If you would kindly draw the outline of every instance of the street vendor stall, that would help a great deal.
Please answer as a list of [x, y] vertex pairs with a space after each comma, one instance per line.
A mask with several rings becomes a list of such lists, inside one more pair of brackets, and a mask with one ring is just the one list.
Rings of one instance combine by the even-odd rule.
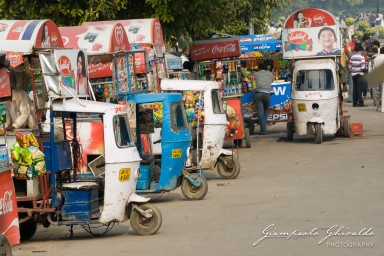
[[168, 77], [165, 62], [165, 46], [161, 24], [158, 18], [151, 18], [149, 19], [116, 20], [95, 22], [85, 22], [81, 25], [85, 26], [92, 24], [96, 25], [101, 24], [113, 24], [120, 23], [124, 28], [130, 42], [132, 51], [137, 50], [145, 51], [145, 53], [139, 52], [135, 54], [136, 66], [138, 67], [144, 63], [149, 63], [149, 69], [145, 68], [136, 68], [136, 73], [139, 79], [148, 79], [148, 87], [150, 91], [160, 92], [160, 79]]
[[129, 52], [130, 48], [130, 43], [122, 25], [118, 23], [114, 24], [105, 24], [101, 23], [95, 24], [89, 21], [86, 25], [73, 27], [61, 27], [59, 29], [63, 38], [65, 48], [84, 49], [88, 56], [88, 62], [89, 76], [93, 91], [95, 91], [97, 100], [107, 102], [116, 102], [120, 99], [119, 94], [138, 91], [146, 89], [146, 81], [137, 81], [135, 74], [135, 58], [134, 54]]
[[[291, 84], [289, 81], [288, 72], [288, 61], [282, 59], [278, 51], [282, 50], [282, 44], [281, 40], [274, 39], [269, 35], [260, 35], [244, 35], [240, 36], [240, 43], [242, 55], [242, 61], [245, 65], [247, 71], [246, 74], [255, 69], [257, 65], [265, 64], [263, 65], [267, 67], [267, 69], [274, 73], [275, 79], [274, 83], [271, 84], [273, 91], [271, 98], [268, 122], [284, 122], [288, 121], [288, 114], [291, 108], [291, 102], [290, 98]], [[244, 118], [251, 118], [254, 123], [257, 123], [258, 118], [253, 101], [252, 90], [254, 89], [251, 81], [247, 81], [250, 91], [245, 93], [242, 99]]]

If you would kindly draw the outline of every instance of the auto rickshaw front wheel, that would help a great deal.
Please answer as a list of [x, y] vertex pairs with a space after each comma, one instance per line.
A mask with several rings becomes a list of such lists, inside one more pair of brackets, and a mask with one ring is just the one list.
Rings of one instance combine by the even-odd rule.
[[190, 173], [189, 176], [192, 179], [201, 179], [200, 186], [196, 186], [191, 183], [188, 179], [184, 177], [182, 180], [181, 186], [181, 190], [183, 194], [187, 199], [192, 200], [199, 200], [203, 199], [206, 195], [208, 191], [208, 184], [205, 178], [197, 173]]
[[322, 124], [318, 123], [316, 124], [315, 125], [315, 143], [317, 144], [321, 144], [323, 139], [322, 136], [323, 138], [322, 133], [321, 125]]
[[233, 179], [237, 177], [239, 175], [240, 171], [240, 164], [238, 160], [235, 156], [231, 155], [230, 156], [226, 155], [223, 155], [219, 157], [217, 164], [217, 169], [218, 173], [222, 178], [229, 179]]
[[2, 235], [0, 235], [0, 256], [10, 256], [12, 255], [11, 248], [10, 244], [6, 236]]
[[130, 223], [134, 231], [138, 234], [144, 236], [155, 234], [160, 228], [162, 224], [162, 217], [161, 213], [158, 208], [151, 204], [148, 203], [144, 204], [135, 206], [137, 207], [144, 212], [149, 213], [149, 217], [144, 214], [134, 207], [133, 206], [132, 211], [130, 217]]

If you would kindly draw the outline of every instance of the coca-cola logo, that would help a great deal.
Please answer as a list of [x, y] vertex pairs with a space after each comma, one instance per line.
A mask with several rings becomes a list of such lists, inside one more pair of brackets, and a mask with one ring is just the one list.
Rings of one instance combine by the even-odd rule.
[[0, 198], [0, 215], [2, 215], [13, 211], [13, 206], [12, 193], [13, 195], [12, 191], [8, 190], [7, 192], [6, 190], [2, 198]]
[[7, 24], [1, 23], [0, 24], [0, 32], [5, 31], [8, 26]]
[[299, 44], [303, 43], [307, 41], [309, 37], [307, 33], [302, 31], [295, 31], [293, 32], [288, 34], [288, 41], [293, 44]]
[[69, 77], [71, 75], [72, 65], [71, 67], [71, 62], [67, 56], [61, 56], [58, 61], [59, 71], [60, 69], [61, 74], [65, 77]]
[[124, 36], [123, 31], [123, 27], [121, 26], [116, 26], [115, 29], [115, 36], [117, 44], [120, 45], [122, 44]]
[[324, 24], [325, 20], [325, 17], [323, 15], [317, 14], [319, 15], [315, 15], [313, 18], [314, 23], [319, 24]]
[[212, 54], [223, 53], [232, 52], [236, 52], [236, 45], [234, 44], [228, 44], [225, 46], [219, 46], [215, 45], [212, 49]]

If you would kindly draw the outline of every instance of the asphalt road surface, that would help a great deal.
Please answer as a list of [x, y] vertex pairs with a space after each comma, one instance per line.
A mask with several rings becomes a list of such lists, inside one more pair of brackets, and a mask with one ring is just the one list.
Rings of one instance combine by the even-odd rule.
[[109, 233], [102, 237], [94, 237], [85, 232], [81, 227], [74, 227], [74, 237], [69, 237], [69, 226], [52, 226], [47, 229], [40, 226], [35, 236], [30, 240], [12, 247], [13, 255], [18, 256], [41, 255], [70, 256], [101, 255], [150, 255], [154, 256], [185, 255], [284, 255], [323, 256], [384, 255], [384, 160], [383, 156], [384, 134], [384, 113], [377, 112], [375, 107], [353, 108], [347, 103], [346, 108], [351, 116], [351, 123], [364, 123], [364, 138], [336, 138], [332, 136], [325, 137], [322, 144], [315, 144], [313, 136], [295, 137], [293, 142], [286, 142], [285, 122], [269, 126], [270, 134], [265, 136], [252, 135], [252, 149], [240, 148], [238, 152], [241, 163], [241, 172], [238, 178], [233, 180], [222, 180], [215, 171], [205, 172], [209, 185], [209, 190], [205, 199], [200, 201], [186, 201], [179, 189], [168, 193], [152, 195], [152, 201], [161, 211], [163, 218], [163, 225], [157, 234], [146, 237], [136, 235], [127, 221], [115, 226]]

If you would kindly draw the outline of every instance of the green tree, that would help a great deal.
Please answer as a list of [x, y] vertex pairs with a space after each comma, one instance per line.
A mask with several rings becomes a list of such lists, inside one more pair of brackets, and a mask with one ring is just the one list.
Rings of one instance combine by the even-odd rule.
[[218, 0], [214, 1], [198, 0], [136, 0], [132, 1], [124, 0], [14, 0], [0, 0], [0, 14], [3, 19], [51, 19], [59, 26], [68, 26], [79, 25], [85, 21], [108, 20], [118, 19], [159, 18], [162, 23], [164, 35], [166, 40], [174, 44], [181, 39], [186, 38], [191, 38], [192, 40], [205, 39], [209, 38], [213, 33], [221, 33], [237, 35], [242, 34], [247, 34], [250, 23], [255, 26], [255, 33], [260, 33], [265, 32], [267, 23], [271, 16], [274, 9], [278, 7], [282, 8], [292, 0]]

